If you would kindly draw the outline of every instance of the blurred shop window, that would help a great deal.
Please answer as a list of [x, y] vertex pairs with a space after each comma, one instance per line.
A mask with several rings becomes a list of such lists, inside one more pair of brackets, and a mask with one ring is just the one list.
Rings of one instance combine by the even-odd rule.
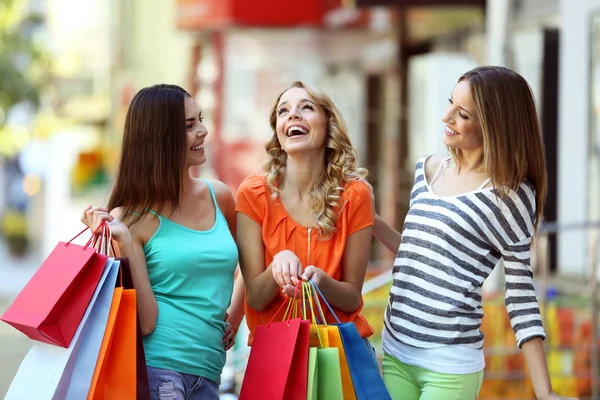
[[76, 163], [72, 171], [72, 184], [73, 194], [77, 195], [81, 195], [94, 190], [105, 188], [109, 182], [109, 175], [104, 161], [106, 157], [101, 149], [96, 149], [88, 151], [83, 151], [78, 154]]
[[589, 191], [590, 195], [589, 202], [589, 220], [595, 220], [600, 219], [600, 13], [596, 13], [592, 18], [591, 61], [591, 83], [590, 87], [591, 91], [590, 95], [591, 107], [589, 141]]

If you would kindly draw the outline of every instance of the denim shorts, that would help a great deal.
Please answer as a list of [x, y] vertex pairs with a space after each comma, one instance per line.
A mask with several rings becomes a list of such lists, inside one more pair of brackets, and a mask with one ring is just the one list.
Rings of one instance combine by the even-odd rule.
[[219, 400], [219, 387], [217, 383], [206, 378], [159, 368], [151, 367], [147, 367], [148, 376], [151, 400]]

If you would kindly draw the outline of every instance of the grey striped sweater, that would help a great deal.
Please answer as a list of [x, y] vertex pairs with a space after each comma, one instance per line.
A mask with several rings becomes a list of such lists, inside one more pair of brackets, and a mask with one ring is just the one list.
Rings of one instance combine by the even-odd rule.
[[533, 337], [545, 337], [537, 300], [535, 296], [530, 265], [530, 246], [534, 229], [535, 207], [535, 194], [533, 186], [528, 182], [522, 183], [517, 191], [509, 191], [508, 196], [501, 200], [494, 188], [485, 188], [457, 196], [441, 197], [432, 192], [426, 182], [424, 164], [426, 158], [421, 158], [416, 166], [415, 181], [411, 194], [410, 208], [405, 220], [401, 243], [394, 263], [393, 282], [385, 315], [385, 328], [392, 337], [405, 344], [423, 348], [431, 348], [443, 345], [464, 345], [475, 348], [482, 348], [484, 338], [480, 328], [483, 315], [481, 291], [483, 282], [490, 274], [500, 258], [504, 258], [506, 285], [506, 306], [518, 345]]

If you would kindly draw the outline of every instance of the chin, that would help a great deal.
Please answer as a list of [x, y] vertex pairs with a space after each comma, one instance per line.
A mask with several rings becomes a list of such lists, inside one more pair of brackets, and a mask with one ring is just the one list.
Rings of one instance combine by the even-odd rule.
[[286, 147], [282, 149], [289, 155], [291, 155], [302, 154], [312, 150], [308, 146], [302, 145], [294, 145], [290, 146], [286, 146]]
[[206, 158], [202, 158], [204, 159], [191, 160], [193, 161], [188, 162], [188, 167], [194, 167], [202, 165], [207, 161]]
[[443, 144], [448, 147], [453, 148], [454, 148], [456, 144], [454, 140], [452, 140], [452, 138], [445, 135], [444, 136], [442, 139]]

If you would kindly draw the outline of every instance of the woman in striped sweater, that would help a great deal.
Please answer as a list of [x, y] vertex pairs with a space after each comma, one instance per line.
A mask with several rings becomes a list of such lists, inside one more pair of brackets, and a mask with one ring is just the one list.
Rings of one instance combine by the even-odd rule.
[[526, 81], [516, 73], [504, 67], [480, 67], [465, 73], [458, 81], [442, 120], [445, 124], [443, 140], [451, 156], [431, 155], [417, 161], [409, 211], [401, 234], [375, 216], [374, 234], [386, 247], [397, 254], [393, 270], [394, 280], [384, 318], [383, 345], [384, 354], [383, 367], [384, 379], [392, 398], [406, 400], [475, 399], [481, 387], [484, 367], [483, 338], [480, 328], [483, 315], [481, 291], [483, 283], [500, 259], [504, 260], [506, 283], [506, 306], [517, 341], [526, 359], [537, 399], [561, 399], [552, 390], [543, 349], [544, 330], [533, 285], [530, 264], [530, 244], [542, 215], [547, 191], [547, 179], [542, 139], [532, 93]]

